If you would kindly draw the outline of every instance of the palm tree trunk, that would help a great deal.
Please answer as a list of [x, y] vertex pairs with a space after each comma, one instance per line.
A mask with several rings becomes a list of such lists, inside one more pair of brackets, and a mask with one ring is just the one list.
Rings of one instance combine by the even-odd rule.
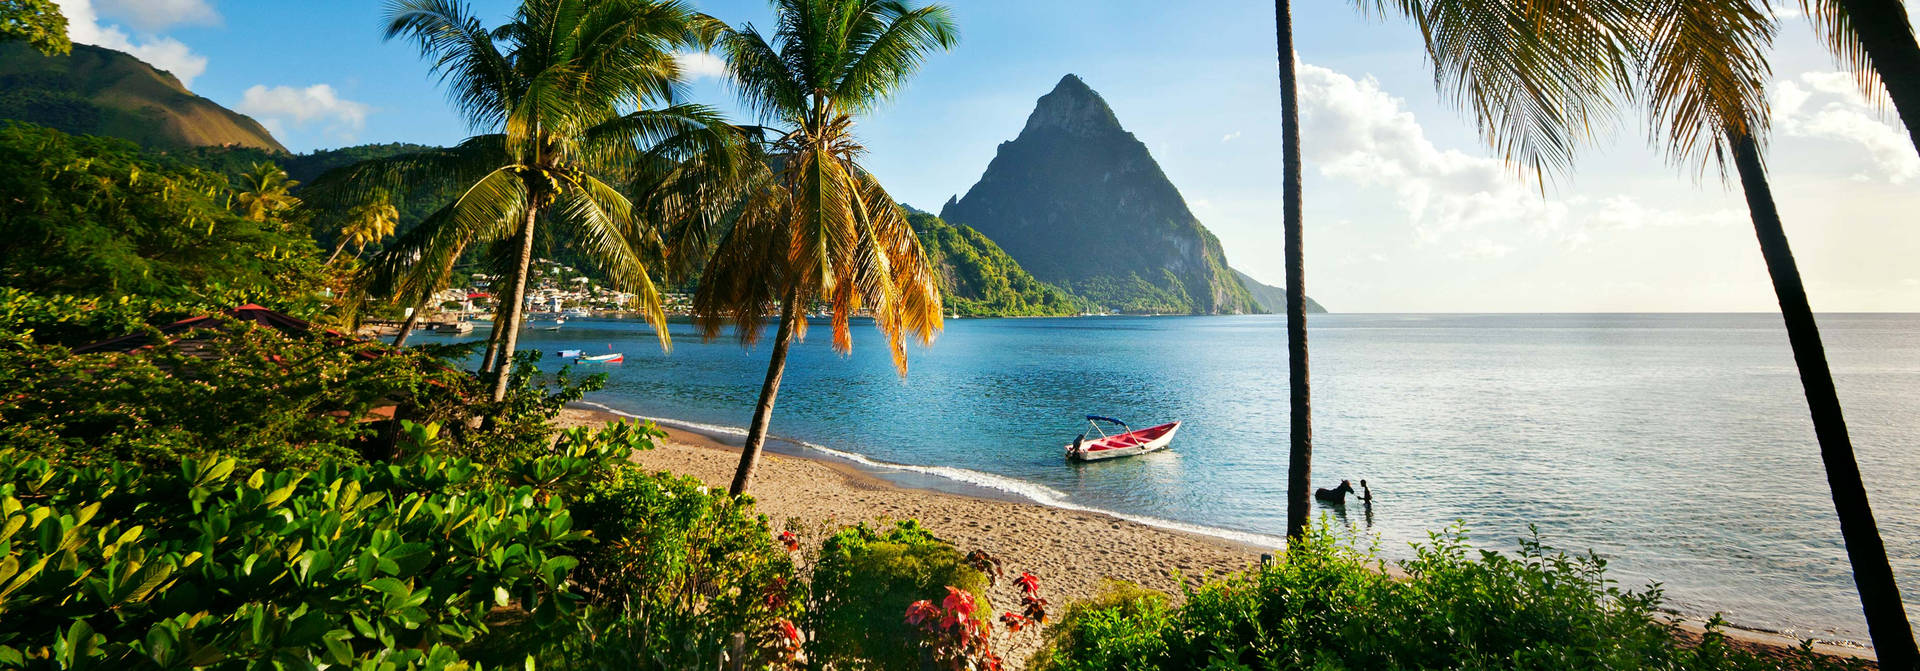
[[347, 240], [344, 236], [323, 265], [330, 265], [342, 252], [347, 244]]
[[403, 347], [410, 334], [414, 329], [433, 294], [429, 293], [424, 296], [405, 319], [394, 340], [392, 346], [396, 348]]
[[1867, 497], [1810, 304], [1777, 211], [1755, 141], [1751, 136], [1734, 134], [1729, 139], [1761, 249], [1778, 298], [1792, 350], [1800, 374], [1842, 534], [1881, 669], [1912, 670], [1920, 662], [1913, 636]]
[[783, 305], [780, 322], [774, 343], [766, 376], [742, 451], [740, 461], [730, 488], [730, 493], [736, 496], [746, 493], [760, 457], [786, 362], [786, 358], [796, 322], [800, 315], [797, 305], [797, 292], [791, 292]]
[[504, 400], [509, 382], [513, 357], [517, 344], [517, 338], [524, 312], [524, 301], [533, 250], [535, 221], [538, 213], [536, 208], [528, 206], [521, 232], [521, 248], [508, 302], [503, 306], [504, 318], [496, 318], [495, 329], [504, 329], [497, 334], [499, 356], [494, 368], [493, 389], [491, 399], [496, 403]]
[[1290, 422], [1290, 450], [1287, 497], [1287, 534], [1289, 539], [1301, 537], [1308, 530], [1310, 513], [1312, 437], [1304, 286], [1302, 186], [1297, 83], [1289, 0], [1276, 0], [1276, 28], [1282, 108], [1283, 156], [1283, 212], [1286, 307], [1289, 362]]
[[1916, 148], [1920, 150], [1920, 47], [1910, 26], [1909, 19], [1901, 0], [1839, 0], [1839, 4], [1847, 14], [1850, 24], [1866, 51], [1874, 69], [1883, 83]]

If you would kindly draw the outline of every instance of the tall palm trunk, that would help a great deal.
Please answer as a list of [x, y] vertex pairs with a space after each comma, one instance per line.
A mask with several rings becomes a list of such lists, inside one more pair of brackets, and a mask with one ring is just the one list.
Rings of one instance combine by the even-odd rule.
[[395, 337], [392, 346], [396, 348], [403, 347], [406, 341], [417, 324], [432, 295], [428, 294], [421, 299], [407, 316]]
[[1881, 668], [1911, 670], [1920, 662], [1911, 629], [1868, 501], [1818, 330], [1801, 278], [1779, 218], [1755, 141], [1751, 136], [1734, 135], [1729, 138], [1759, 243], [1780, 304], [1790, 344], [1800, 375], [1857, 588]]
[[1297, 83], [1289, 0], [1276, 0], [1276, 28], [1282, 108], [1283, 158], [1283, 215], [1285, 267], [1286, 313], [1289, 358], [1290, 424], [1290, 453], [1287, 486], [1287, 534], [1290, 539], [1302, 536], [1309, 526], [1312, 440], [1304, 284], [1302, 186]]
[[534, 228], [539, 208], [528, 206], [520, 233], [520, 251], [510, 289], [510, 295], [502, 310], [502, 317], [496, 319], [496, 338], [499, 355], [494, 367], [494, 378], [491, 399], [496, 403], [504, 400], [511, 375], [512, 360], [517, 344], [517, 339], [524, 313], [525, 292], [531, 264], [534, 240]]
[[730, 491], [735, 496], [746, 493], [761, 455], [796, 322], [801, 316], [798, 306], [797, 292], [790, 292], [784, 304], [767, 371]]
[[1916, 148], [1920, 150], [1920, 47], [1910, 26], [1909, 19], [1901, 0], [1839, 0], [1839, 4], [1847, 14], [1851, 26], [1866, 51], [1874, 69], [1883, 83]]

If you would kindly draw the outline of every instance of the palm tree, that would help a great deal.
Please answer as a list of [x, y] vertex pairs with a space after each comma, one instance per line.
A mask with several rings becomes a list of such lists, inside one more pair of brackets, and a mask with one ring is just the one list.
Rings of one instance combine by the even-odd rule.
[[852, 134], [853, 116], [871, 111], [903, 86], [929, 52], [952, 47], [958, 37], [945, 6], [914, 7], [899, 0], [776, 0], [777, 28], [770, 41], [751, 26], [729, 31], [720, 40], [744, 105], [785, 131], [767, 145], [764, 167], [745, 170], [740, 195], [712, 235], [713, 252], [703, 269], [693, 308], [704, 337], [715, 338], [731, 322], [743, 342], [753, 342], [768, 306], [778, 302], [780, 317], [769, 364], [731, 489], [736, 496], [747, 490], [762, 449], [791, 340], [805, 337], [804, 306], [817, 299], [830, 306], [835, 349], [850, 350], [849, 319], [855, 311], [869, 310], [888, 342], [899, 373], [907, 373], [903, 333], [928, 344], [943, 324], [939, 285], [902, 211], [873, 175], [857, 164], [862, 150]]
[[1287, 536], [1290, 540], [1303, 537], [1309, 527], [1311, 482], [1312, 431], [1305, 306], [1303, 236], [1302, 187], [1297, 82], [1289, 0], [1276, 0], [1276, 41], [1282, 108], [1283, 157], [1283, 223], [1285, 266], [1286, 313], [1289, 357], [1290, 437], [1289, 470], [1287, 484]]
[[271, 162], [256, 162], [240, 176], [242, 192], [236, 197], [241, 206], [244, 216], [255, 222], [264, 222], [271, 215], [291, 209], [301, 203], [300, 199], [291, 195], [291, 189], [299, 185], [298, 181], [289, 179], [287, 173]]
[[1732, 156], [1776, 294], [1800, 375], [1863, 609], [1883, 668], [1914, 669], [1920, 658], [1864, 489], [1815, 320], [1768, 184], [1760, 147], [1768, 119], [1764, 86], [1770, 70], [1765, 57], [1775, 28], [1770, 13], [1746, 0], [1597, 0], [1563, 3], [1485, 3], [1372, 0], [1374, 10], [1406, 13], [1419, 27], [1442, 84], [1473, 108], [1487, 138], [1514, 158], [1550, 168], [1571, 166], [1572, 150], [1600, 112], [1634, 96], [1647, 101], [1656, 137], [1676, 163], [1716, 164], [1725, 173], [1725, 157]]
[[356, 248], [356, 258], [367, 246], [377, 243], [394, 233], [399, 215], [397, 210], [391, 203], [389, 193], [379, 190], [370, 201], [354, 207], [348, 213], [347, 222], [340, 232], [340, 239], [326, 263], [331, 264], [350, 243]]
[[1804, 11], [1838, 58], [1859, 77], [1862, 88], [1869, 98], [1877, 97], [1882, 85], [1903, 121], [1916, 148], [1920, 150], [1920, 48], [1901, 0], [1800, 0]]
[[655, 257], [659, 241], [652, 223], [633, 216], [634, 205], [608, 181], [623, 182], [635, 165], [695, 152], [720, 163], [737, 150], [737, 134], [709, 107], [672, 101], [681, 77], [672, 53], [683, 48], [707, 46], [723, 26], [676, 0], [525, 0], [506, 25], [489, 30], [458, 0], [396, 0], [388, 9], [386, 37], [412, 39], [450, 89], [450, 99], [479, 134], [454, 147], [365, 162], [329, 178], [348, 199], [379, 189], [456, 188], [460, 194], [442, 215], [422, 223], [426, 229], [386, 252], [435, 270], [445, 268], [463, 250], [491, 243], [506, 243], [511, 273], [503, 285], [495, 321], [499, 353], [481, 365], [493, 371], [492, 399], [504, 399], [523, 310], [537, 227], [592, 259], [613, 287], [637, 293], [663, 347], [669, 343], [658, 295], [644, 260]]

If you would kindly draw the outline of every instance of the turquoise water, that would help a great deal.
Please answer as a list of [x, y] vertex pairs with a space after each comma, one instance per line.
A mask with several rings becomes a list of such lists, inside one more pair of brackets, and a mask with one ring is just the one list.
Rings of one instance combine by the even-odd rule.
[[[1722, 611], [1733, 623], [1822, 638], [1865, 641], [1865, 630], [1784, 332], [1774, 315], [1324, 315], [1311, 319], [1316, 486], [1367, 478], [1377, 498], [1369, 517], [1358, 504], [1322, 510], [1338, 521], [1378, 535], [1389, 556], [1459, 520], [1482, 547], [1511, 549], [1533, 523], [1548, 546], [1603, 554], [1624, 585], [1662, 582], [1675, 609], [1698, 616]], [[952, 320], [933, 348], [912, 350], [910, 376], [895, 376], [875, 331], [861, 326], [851, 356], [834, 353], [823, 324], [793, 350], [771, 430], [776, 436], [885, 462], [925, 467], [896, 473], [911, 484], [995, 491], [1052, 504], [1094, 508], [1168, 525], [1195, 525], [1255, 543], [1282, 535], [1287, 447], [1286, 358], [1282, 318], [1244, 317]], [[1920, 617], [1920, 462], [1912, 453], [1920, 428], [1920, 315], [1828, 315], [1820, 321], [1873, 503], [1911, 611]], [[673, 326], [674, 351], [663, 354], [640, 322], [578, 319], [558, 332], [527, 332], [522, 345], [552, 353], [564, 348], [626, 352], [625, 364], [603, 366], [610, 384], [589, 399], [621, 411], [717, 427], [745, 426], [765, 369], [766, 345], [750, 350], [728, 341], [702, 345], [686, 325]], [[1063, 463], [1059, 448], [1085, 429], [1082, 414], [1115, 415], [1138, 426], [1183, 420], [1172, 451], [1086, 466]]]

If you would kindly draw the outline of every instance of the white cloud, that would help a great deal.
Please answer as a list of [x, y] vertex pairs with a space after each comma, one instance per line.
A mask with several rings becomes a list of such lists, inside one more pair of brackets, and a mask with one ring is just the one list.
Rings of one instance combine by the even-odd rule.
[[221, 17], [206, 0], [98, 0], [97, 10], [101, 16], [126, 21], [133, 29], [147, 33], [155, 33], [175, 25], [219, 25]]
[[1771, 102], [1774, 127], [1788, 136], [1832, 140], [1852, 144], [1865, 149], [1874, 166], [1893, 184], [1903, 184], [1920, 176], [1920, 157], [1904, 129], [1887, 121], [1882, 110], [1863, 96], [1853, 75], [1842, 72], [1809, 72], [1801, 74], [1798, 80], [1779, 80], [1774, 83]]
[[[191, 89], [193, 80], [205, 71], [208, 61], [177, 40], [169, 37], [151, 35], [131, 36], [117, 25], [104, 25], [100, 23], [90, 0], [56, 0], [68, 22], [68, 34], [72, 42], [93, 45], [126, 52], [155, 67], [173, 74], [183, 85]], [[125, 0], [130, 3], [139, 3], [147, 0]], [[172, 4], [172, 0], [162, 0], [162, 4]]]
[[729, 76], [727, 66], [724, 60], [710, 53], [702, 52], [679, 52], [674, 55], [682, 75], [690, 80], [697, 80], [709, 78], [724, 79]]
[[290, 124], [294, 127], [303, 127], [314, 122], [325, 123], [327, 132], [349, 142], [364, 128], [365, 120], [371, 109], [368, 105], [339, 97], [333, 88], [326, 84], [316, 84], [303, 88], [255, 85], [245, 91], [241, 102], [235, 106], [236, 110], [257, 118], [273, 132], [277, 134]]
[[1305, 159], [1325, 176], [1393, 193], [1393, 203], [1408, 216], [1420, 241], [1455, 248], [1455, 258], [1491, 259], [1509, 255], [1521, 241], [1545, 242], [1578, 247], [1595, 235], [1649, 226], [1716, 226], [1744, 220], [1744, 213], [1723, 210], [1703, 213], [1674, 212], [1645, 206], [1630, 196], [1546, 198], [1534, 183], [1499, 160], [1435, 146], [1402, 101], [1386, 93], [1373, 78], [1356, 79], [1329, 69], [1303, 63], [1299, 70]]
[[1224, 143], [1238, 138], [1242, 135], [1242, 131], [1234, 131], [1223, 136], [1220, 141]]

